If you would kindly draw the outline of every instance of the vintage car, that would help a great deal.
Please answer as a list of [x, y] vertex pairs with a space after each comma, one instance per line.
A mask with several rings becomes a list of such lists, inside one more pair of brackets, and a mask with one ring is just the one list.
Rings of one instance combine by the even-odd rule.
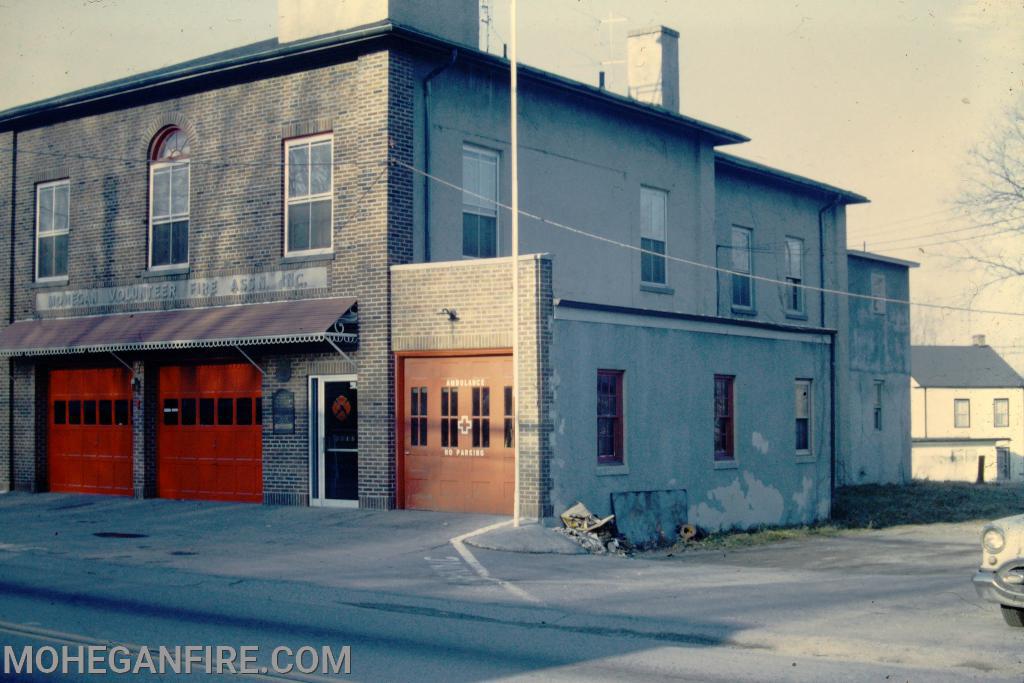
[[1015, 627], [1024, 627], [1024, 514], [997, 520], [983, 526], [981, 539], [983, 548], [980, 568], [974, 577], [973, 582], [979, 596], [986, 600], [1000, 604], [1005, 623]]

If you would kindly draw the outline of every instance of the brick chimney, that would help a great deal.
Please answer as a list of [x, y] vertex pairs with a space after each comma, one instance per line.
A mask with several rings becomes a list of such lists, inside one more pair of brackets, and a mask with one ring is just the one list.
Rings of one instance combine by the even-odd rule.
[[479, 0], [354, 0], [278, 0], [278, 39], [281, 44], [386, 21], [478, 49], [480, 27]]
[[659, 26], [630, 31], [627, 38], [627, 79], [629, 96], [640, 101], [660, 106], [675, 112], [679, 112], [679, 63], [678, 32], [667, 27]]
[[972, 335], [972, 342], [973, 346], [983, 347], [987, 346], [986, 341], [986, 337], [984, 334]]

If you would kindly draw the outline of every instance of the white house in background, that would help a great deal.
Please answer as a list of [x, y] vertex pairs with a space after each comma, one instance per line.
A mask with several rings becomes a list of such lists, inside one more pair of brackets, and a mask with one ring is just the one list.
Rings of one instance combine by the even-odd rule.
[[1024, 379], [978, 335], [971, 346], [913, 346], [911, 354], [912, 463], [912, 474], [915, 479], [976, 481], [1024, 481]]

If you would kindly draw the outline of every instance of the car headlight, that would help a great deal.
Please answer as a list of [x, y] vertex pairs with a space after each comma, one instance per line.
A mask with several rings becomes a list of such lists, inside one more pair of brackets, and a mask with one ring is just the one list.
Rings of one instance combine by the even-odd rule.
[[988, 527], [983, 530], [982, 539], [982, 544], [987, 551], [993, 554], [999, 553], [1005, 546], [1005, 536], [1002, 530], [997, 527]]

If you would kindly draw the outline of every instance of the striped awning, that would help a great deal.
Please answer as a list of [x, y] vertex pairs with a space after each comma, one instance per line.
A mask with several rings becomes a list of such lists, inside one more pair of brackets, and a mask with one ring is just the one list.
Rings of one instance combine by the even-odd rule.
[[100, 352], [323, 342], [352, 346], [357, 342], [355, 298], [325, 298], [215, 307], [155, 311], [71, 318], [19, 321], [0, 331], [0, 356], [32, 356]]

